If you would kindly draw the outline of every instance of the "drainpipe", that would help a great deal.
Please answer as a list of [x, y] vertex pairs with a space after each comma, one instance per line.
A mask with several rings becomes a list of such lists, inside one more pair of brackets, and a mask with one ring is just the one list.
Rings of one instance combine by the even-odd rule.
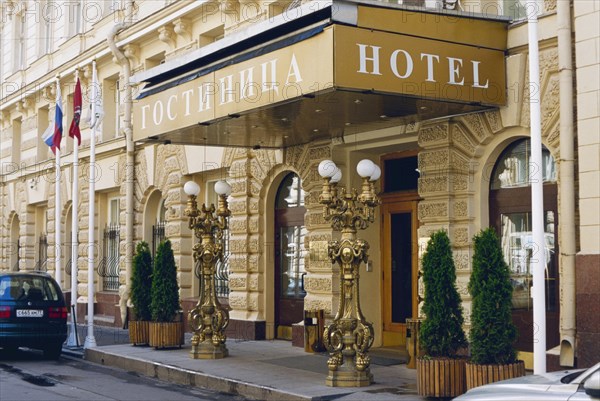
[[560, 199], [560, 249], [561, 253], [559, 262], [560, 270], [560, 334], [561, 338], [560, 349], [560, 366], [573, 367], [575, 362], [576, 308], [575, 259], [576, 251], [575, 216], [574, 150], [574, 135], [573, 124], [574, 118], [573, 105], [572, 39], [571, 14], [571, 1], [557, 1], [559, 82], [560, 102], [560, 161], [559, 165]]
[[124, 132], [126, 140], [126, 175], [125, 179], [126, 191], [126, 236], [125, 240], [126, 244], [125, 251], [126, 285], [124, 289], [120, 290], [120, 299], [119, 303], [121, 318], [124, 326], [126, 325], [127, 311], [127, 304], [130, 296], [133, 250], [134, 196], [134, 163], [135, 161], [132, 122], [132, 89], [130, 84], [131, 68], [129, 60], [125, 55], [123, 51], [116, 46], [116, 37], [119, 32], [127, 28], [133, 24], [133, 18], [134, 6], [132, 0], [128, 0], [126, 4], [124, 21], [116, 23], [109, 32], [107, 40], [109, 47], [117, 61], [121, 65], [124, 79], [125, 91], [125, 101]]

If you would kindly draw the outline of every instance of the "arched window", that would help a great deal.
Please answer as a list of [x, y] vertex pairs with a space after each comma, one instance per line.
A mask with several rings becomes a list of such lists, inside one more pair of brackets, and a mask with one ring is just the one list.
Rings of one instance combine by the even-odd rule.
[[559, 344], [558, 329], [559, 308], [558, 285], [557, 231], [558, 223], [557, 204], [556, 165], [554, 159], [548, 150], [544, 147], [542, 165], [537, 167], [530, 162], [530, 151], [531, 143], [529, 139], [521, 139], [509, 145], [499, 157], [493, 169], [490, 186], [490, 225], [495, 227], [501, 241], [504, 258], [510, 269], [513, 288], [513, 320], [519, 331], [517, 349], [524, 351], [533, 351], [533, 330], [531, 289], [532, 283], [531, 263], [536, 253], [532, 239], [531, 190], [530, 179], [533, 169], [541, 169], [544, 183], [544, 199], [545, 257], [546, 261], [545, 284], [547, 320], [547, 344], [549, 348]]

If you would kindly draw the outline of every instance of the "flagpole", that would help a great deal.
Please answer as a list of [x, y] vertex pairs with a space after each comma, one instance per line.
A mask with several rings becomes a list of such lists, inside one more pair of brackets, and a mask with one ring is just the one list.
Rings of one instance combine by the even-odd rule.
[[528, 24], [529, 58], [530, 94], [531, 159], [530, 164], [530, 176], [532, 192], [532, 232], [534, 251], [531, 259], [533, 282], [532, 294], [533, 300], [533, 354], [534, 374], [541, 374], [546, 373], [546, 316], [545, 293], [545, 242], [543, 210], [543, 185], [542, 160], [540, 78], [539, 63], [538, 24], [537, 14], [539, 3], [535, 0], [528, 0], [526, 5]]
[[[78, 152], [79, 144], [75, 142], [78, 138], [73, 138], [74, 146], [73, 152], [72, 185], [72, 229], [71, 267], [71, 329], [67, 343], [68, 346], [79, 346], [76, 323], [77, 307], [76, 309], [78, 292], [77, 286], [78, 286], [78, 214], [78, 167], [79, 157]], [[76, 68], [76, 83], [79, 78], [79, 70]], [[75, 109], [74, 114], [73, 118], [75, 118]], [[81, 113], [81, 108], [79, 112]]]
[[87, 316], [87, 334], [84, 345], [85, 349], [96, 347], [96, 341], [94, 335], [94, 263], [94, 238], [95, 196], [95, 145], [97, 124], [98, 120], [96, 114], [96, 104], [99, 93], [97, 89], [97, 84], [96, 61], [92, 62], [93, 75], [91, 104], [92, 108], [91, 117], [91, 122], [92, 130], [90, 140], [90, 155], [89, 178], [89, 196], [88, 251], [88, 293]]
[[[60, 165], [61, 161], [60, 148], [56, 146], [55, 159], [56, 166], [55, 167], [55, 244], [55, 278], [60, 287], [63, 287], [62, 283], [61, 250], [60, 232], [61, 208], [60, 183], [61, 173], [61, 169]], [[58, 98], [61, 97], [60, 86], [60, 81], [58, 77], [56, 79], [56, 84], [57, 102], [56, 107], [60, 107], [59, 105]], [[55, 124], [59, 123], [55, 119]]]

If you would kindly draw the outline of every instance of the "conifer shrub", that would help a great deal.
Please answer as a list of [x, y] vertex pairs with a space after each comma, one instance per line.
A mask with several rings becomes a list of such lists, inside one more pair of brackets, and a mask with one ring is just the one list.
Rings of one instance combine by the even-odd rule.
[[427, 356], [432, 357], [455, 357], [460, 349], [468, 344], [462, 326], [464, 321], [462, 313], [461, 299], [456, 288], [456, 272], [449, 238], [445, 231], [441, 230], [434, 233], [429, 240], [422, 262], [423, 277], [425, 293], [423, 308], [425, 319], [421, 325], [419, 341]]
[[175, 260], [170, 240], [166, 240], [160, 243], [156, 254], [154, 270], [152, 275], [151, 302], [151, 309], [152, 321], [157, 322], [172, 322], [180, 309], [178, 286]]
[[474, 237], [473, 269], [468, 286], [472, 299], [472, 310], [470, 335], [471, 349], [471, 362], [477, 364], [511, 364], [516, 362], [516, 352], [513, 345], [517, 335], [517, 331], [512, 321], [512, 288], [509, 268], [504, 259], [499, 240], [493, 228], [487, 228]]
[[131, 299], [133, 306], [136, 319], [142, 321], [151, 321], [151, 315], [150, 307], [151, 303], [152, 273], [152, 256], [147, 242], [143, 241], [137, 244], [136, 249], [136, 253], [133, 259], [133, 263], [131, 289]]

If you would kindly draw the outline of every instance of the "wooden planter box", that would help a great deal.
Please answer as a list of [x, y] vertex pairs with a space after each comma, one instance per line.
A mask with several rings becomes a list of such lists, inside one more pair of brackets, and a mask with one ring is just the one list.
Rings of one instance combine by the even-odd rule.
[[149, 321], [137, 321], [133, 320], [128, 322], [129, 337], [130, 341], [133, 345], [147, 345], [149, 342]]
[[177, 322], [149, 322], [149, 345], [156, 348], [181, 347], [184, 343], [184, 335], [183, 324], [182, 320]]
[[482, 365], [466, 363], [466, 378], [467, 390], [490, 383], [494, 382], [518, 377], [525, 376], [525, 367], [523, 361], [519, 361], [513, 364], [499, 365]]
[[455, 397], [465, 393], [466, 389], [465, 371], [466, 359], [431, 359], [417, 358], [417, 379], [418, 395], [428, 397]]

